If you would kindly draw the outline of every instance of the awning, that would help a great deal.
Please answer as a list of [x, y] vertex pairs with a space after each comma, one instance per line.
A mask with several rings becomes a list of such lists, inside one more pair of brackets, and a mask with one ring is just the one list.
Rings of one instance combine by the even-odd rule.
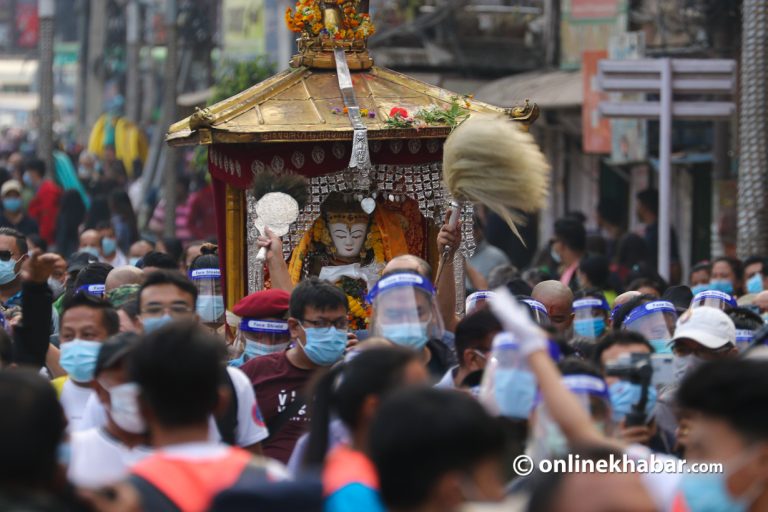
[[583, 92], [582, 75], [580, 71], [551, 70], [528, 72], [509, 76], [488, 83], [476, 91], [475, 98], [479, 100], [493, 104], [502, 105], [518, 104], [527, 99], [535, 103], [542, 109], [559, 109], [581, 107], [583, 100]]

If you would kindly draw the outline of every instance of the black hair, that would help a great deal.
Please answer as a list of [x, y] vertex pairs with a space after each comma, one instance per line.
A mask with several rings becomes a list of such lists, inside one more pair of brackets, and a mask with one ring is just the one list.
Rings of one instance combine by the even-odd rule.
[[634, 233], [627, 233], [621, 237], [618, 243], [617, 258], [618, 263], [626, 267], [630, 268], [637, 264], [648, 261], [648, 250], [647, 243], [644, 238]]
[[734, 308], [730, 308], [726, 313], [732, 320], [736, 329], [743, 330], [748, 330], [755, 331], [762, 327], [764, 323], [760, 315], [751, 310], [744, 307], [736, 307]]
[[111, 220], [111, 213], [106, 196], [102, 195], [97, 195], [91, 200], [91, 205], [87, 212], [85, 223], [85, 229], [95, 229], [102, 222]]
[[582, 212], [577, 210], [573, 210], [565, 213], [564, 218], [577, 221], [582, 224], [586, 223], [587, 219], [586, 215]]
[[705, 271], [709, 274], [711, 273], [712, 267], [711, 263], [707, 261], [703, 261], [696, 264], [690, 269], [689, 276], [696, 272]]
[[576, 252], [584, 252], [586, 248], [586, 231], [584, 225], [575, 219], [566, 217], [557, 220], [554, 225], [554, 229], [555, 237], [570, 249]]
[[218, 246], [212, 244], [208, 244], [206, 243], [201, 246], [201, 254], [194, 258], [190, 265], [189, 270], [215, 268], [219, 268]]
[[488, 289], [494, 289], [506, 285], [511, 281], [520, 277], [520, 271], [513, 264], [504, 264], [496, 267], [491, 270], [488, 276]]
[[[634, 277], [627, 286], [627, 291], [638, 291], [639, 288], [646, 287], [652, 288], [658, 291], [660, 296], [666, 291], [666, 288], [662, 282], [658, 280], [651, 277]], [[633, 277], [631, 274], [630, 277]]]
[[140, 311], [143, 291], [149, 287], [163, 285], [172, 285], [184, 292], [191, 295], [193, 306], [197, 301], [198, 291], [195, 285], [178, 271], [165, 271], [162, 270], [149, 273], [139, 289], [138, 294], [138, 306]]
[[0, 227], [0, 236], [9, 236], [15, 238], [18, 251], [22, 255], [26, 254], [29, 250], [25, 235], [13, 228], [7, 227]]
[[605, 288], [607, 285], [608, 279], [610, 272], [608, 258], [602, 255], [589, 255], [581, 259], [579, 266], [579, 270], [584, 273], [592, 286], [598, 288]]
[[652, 213], [658, 214], [659, 203], [658, 190], [651, 188], [647, 188], [637, 193], [636, 197], [639, 202]]
[[380, 405], [370, 430], [369, 453], [378, 471], [382, 499], [389, 509], [414, 509], [422, 506], [443, 474], [454, 471], [471, 471], [474, 465], [488, 459], [501, 456], [505, 446], [503, 429], [500, 422], [490, 416], [478, 401], [470, 396], [450, 390], [425, 388], [402, 390], [394, 393]]
[[178, 264], [170, 255], [155, 251], [149, 251], [141, 260], [141, 268], [145, 268], [150, 267], [165, 270], [178, 270]]
[[598, 203], [597, 210], [599, 216], [607, 222], [615, 226], [623, 226], [626, 221], [626, 216], [624, 208], [615, 200], [608, 198], [601, 198]]
[[745, 259], [743, 263], [743, 268], [745, 269], [749, 266], [757, 263], [761, 264], [762, 268], [762, 272], [765, 273], [768, 269], [768, 259], [762, 256], [756, 255], [752, 255]]
[[605, 351], [614, 346], [642, 345], [648, 348], [650, 353], [656, 352], [653, 347], [643, 335], [637, 332], [628, 330], [610, 332], [602, 337], [595, 346], [593, 354], [593, 363], [603, 369], [602, 355]]
[[45, 176], [46, 169], [46, 165], [44, 161], [40, 159], [35, 158], [31, 158], [24, 162], [23, 167], [25, 171], [32, 171], [36, 173], [41, 177]]
[[574, 301], [585, 298], [596, 298], [602, 300], [606, 300], [604, 293], [600, 289], [594, 288], [587, 289], [579, 290], [574, 293]]
[[367, 396], [378, 395], [382, 400], [386, 394], [402, 385], [404, 371], [407, 365], [414, 361], [420, 361], [418, 353], [403, 347], [393, 346], [391, 347], [364, 349], [350, 361], [336, 366], [324, 374], [317, 382], [314, 388], [312, 411], [312, 421], [307, 450], [304, 463], [309, 467], [318, 467], [322, 465], [328, 446], [328, 431], [330, 419], [336, 414], [351, 431], [359, 426], [361, 408]]
[[57, 458], [57, 450], [64, 437], [66, 425], [64, 414], [54, 389], [49, 382], [34, 372], [27, 370], [16, 369], [0, 372], [0, 409], [6, 412], [0, 416], [0, 458], [3, 462], [0, 466], [0, 486], [3, 494], [26, 488], [32, 490], [52, 486], [58, 469]]
[[106, 281], [109, 272], [114, 268], [111, 265], [101, 262], [94, 262], [89, 264], [78, 273], [74, 283], [75, 290], [82, 286], [96, 284], [103, 285]]
[[117, 312], [107, 300], [84, 291], [76, 291], [73, 295], [65, 297], [62, 303], [62, 308], [61, 315], [62, 321], [67, 311], [77, 307], [83, 307], [100, 310], [102, 313], [102, 323], [109, 336], [119, 333], [120, 321]]
[[139, 312], [138, 297], [127, 301], [117, 308], [118, 311], [124, 311], [128, 316], [131, 320], [136, 321], [139, 316]]
[[132, 351], [128, 366], [131, 379], [141, 387], [141, 398], [150, 409], [158, 422], [167, 427], [182, 427], [206, 422], [218, 404], [218, 391], [226, 372], [224, 362], [226, 351], [224, 344], [213, 334], [205, 330], [194, 321], [170, 322], [145, 336]]
[[719, 262], [724, 262], [728, 264], [733, 272], [737, 279], [742, 280], [744, 276], [744, 267], [741, 261], [737, 258], [725, 256], [721, 256], [713, 260], [712, 265], [713, 265]]
[[489, 309], [481, 309], [469, 315], [468, 315], [458, 322], [455, 329], [455, 344], [456, 354], [460, 365], [463, 366], [463, 356], [465, 351], [474, 349], [483, 348], [483, 342], [486, 337], [492, 333], [501, 331], [502, 327], [495, 315]]
[[588, 234], [586, 240], [586, 252], [592, 254], [597, 255], [601, 255], [605, 256], [607, 253], [607, 241], [602, 235], [596, 234]]
[[178, 238], [172, 237], [163, 237], [162, 240], [168, 255], [176, 262], [180, 260], [183, 253], [183, 247], [182, 242]]
[[682, 408], [700, 413], [709, 417], [725, 421], [750, 443], [768, 440], [768, 416], [759, 405], [768, 403], [768, 363], [762, 360], [740, 359], [727, 359], [704, 363], [698, 367], [683, 380], [677, 393], [677, 400]]
[[94, 229], [98, 231], [109, 229], [114, 231], [114, 227], [111, 221], [112, 220], [100, 220], [96, 225]]
[[348, 309], [348, 302], [346, 296], [342, 290], [327, 281], [321, 280], [315, 277], [311, 277], [301, 281], [294, 289], [290, 296], [289, 309], [291, 317], [303, 320], [308, 306], [321, 311], [343, 307], [346, 312]]
[[3, 368], [7, 368], [13, 361], [13, 348], [12, 341], [10, 336], [4, 328], [0, 328], [0, 363]]
[[[531, 490], [526, 512], [552, 512], [558, 504], [560, 492], [566, 480], [574, 474], [570, 472], [552, 471], [547, 473], [535, 472], [531, 478]], [[590, 461], [596, 464], [600, 461], [610, 462], [621, 458], [623, 453], [603, 445], [597, 446], [587, 446], [575, 447], [571, 452], [582, 461]]]

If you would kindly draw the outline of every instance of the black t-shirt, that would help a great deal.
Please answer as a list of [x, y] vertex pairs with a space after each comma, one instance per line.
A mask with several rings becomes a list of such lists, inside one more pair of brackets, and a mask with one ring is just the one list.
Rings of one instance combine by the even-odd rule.
[[[645, 240], [647, 245], [648, 251], [647, 255], [649, 264], [655, 269], [658, 267], [658, 223], [654, 223], [647, 226], [645, 232]], [[679, 262], [679, 255], [677, 237], [676, 233], [673, 227], [670, 227], [670, 262]]]
[[38, 225], [36, 221], [26, 215], [22, 215], [21, 219], [16, 225], [12, 222], [4, 215], [0, 215], [0, 227], [9, 227], [17, 230], [26, 236], [39, 233]]

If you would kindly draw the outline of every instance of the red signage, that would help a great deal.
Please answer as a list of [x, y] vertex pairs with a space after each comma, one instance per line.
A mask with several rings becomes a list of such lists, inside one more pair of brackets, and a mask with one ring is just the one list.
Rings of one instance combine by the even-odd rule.
[[39, 32], [39, 24], [37, 4], [35, 1], [27, 1], [25, 2], [18, 2], [16, 6], [16, 29], [18, 34], [17, 45], [20, 48], [36, 48], [38, 44]]
[[571, 0], [571, 15], [572, 19], [608, 19], [618, 17], [619, 11], [618, 0]]
[[599, 115], [599, 103], [607, 99], [607, 95], [597, 89], [596, 80], [598, 61], [607, 58], [607, 50], [582, 52], [583, 97], [582, 114], [583, 148], [584, 153], [601, 153], [606, 154], [611, 153], [612, 146], [611, 127], [609, 120]]

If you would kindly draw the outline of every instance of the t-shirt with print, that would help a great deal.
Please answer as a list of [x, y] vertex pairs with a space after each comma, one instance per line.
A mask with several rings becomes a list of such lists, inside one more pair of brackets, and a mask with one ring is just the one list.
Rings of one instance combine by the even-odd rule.
[[[299, 397], [314, 372], [298, 368], [289, 362], [285, 351], [256, 358], [247, 362], [242, 368], [253, 384], [261, 410], [267, 423], [277, 416]], [[285, 422], [278, 432], [271, 433], [272, 437], [263, 444], [264, 455], [285, 463], [289, 460], [297, 440], [308, 427], [309, 423], [308, 406], [304, 404], [295, 415]]]
[[68, 468], [67, 478], [76, 486], [93, 489], [117, 483], [127, 478], [131, 467], [152, 453], [151, 449], [146, 446], [139, 446], [130, 448], [111, 436], [104, 428], [94, 428], [73, 433], [70, 439], [71, 458]]
[[[229, 367], [227, 369], [237, 396], [237, 424], [235, 428], [235, 443], [241, 447], [247, 447], [262, 441], [268, 437], [268, 432], [249, 378], [240, 369]], [[106, 426], [106, 411], [96, 395], [92, 394], [85, 407], [79, 429], [87, 429]], [[212, 415], [209, 419], [210, 442], [220, 442], [221, 438], [215, 419]]]

